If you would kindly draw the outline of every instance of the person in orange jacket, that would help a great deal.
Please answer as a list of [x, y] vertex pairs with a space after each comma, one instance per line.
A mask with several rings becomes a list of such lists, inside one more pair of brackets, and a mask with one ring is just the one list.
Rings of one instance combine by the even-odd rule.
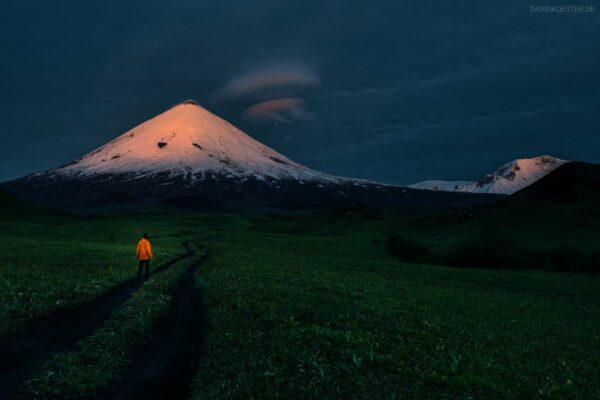
[[138, 243], [136, 251], [136, 255], [139, 262], [139, 266], [137, 276], [137, 280], [139, 281], [141, 277], [141, 272], [145, 267], [145, 279], [147, 280], [149, 277], [149, 269], [150, 261], [153, 257], [150, 242], [149, 242], [147, 233], [144, 233], [141, 240]]

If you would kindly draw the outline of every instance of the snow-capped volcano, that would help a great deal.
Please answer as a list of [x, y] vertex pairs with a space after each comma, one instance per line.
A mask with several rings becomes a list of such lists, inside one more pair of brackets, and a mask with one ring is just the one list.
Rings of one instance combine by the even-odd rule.
[[71, 175], [115, 174], [133, 174], [142, 175], [167, 172], [171, 177], [180, 175], [193, 180], [200, 179], [215, 174], [236, 177], [251, 177], [259, 179], [288, 179], [336, 181], [342, 179], [312, 170], [307, 167], [294, 162], [277, 152], [255, 140], [237, 128], [192, 101], [187, 101], [176, 106], [126, 132], [112, 141], [86, 155], [81, 159], [53, 171], [54, 174]]
[[436, 193], [357, 179], [339, 177], [316, 171], [295, 162], [255, 140], [237, 128], [193, 102], [189, 101], [178, 105], [122, 134], [112, 141], [77, 160], [58, 168], [34, 174], [0, 185], [0, 189], [37, 203], [66, 209], [129, 208], [139, 209], [139, 205], [202, 209], [219, 208], [312, 208], [359, 204], [383, 205], [458, 206], [493, 201], [497, 198], [459, 193]]
[[568, 161], [545, 155], [528, 159], [517, 159], [503, 165], [491, 174], [486, 174], [474, 182], [468, 181], [449, 181], [429, 180], [410, 185], [409, 187], [417, 189], [448, 191], [478, 193], [485, 193], [509, 195], [526, 187], [537, 181], [563, 164]]

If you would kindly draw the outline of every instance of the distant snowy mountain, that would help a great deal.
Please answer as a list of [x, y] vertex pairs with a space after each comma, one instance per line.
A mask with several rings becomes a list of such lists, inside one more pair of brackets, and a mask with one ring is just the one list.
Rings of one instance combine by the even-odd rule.
[[475, 182], [467, 181], [449, 181], [429, 180], [410, 185], [409, 188], [437, 191], [447, 191], [477, 193], [498, 194], [509, 195], [518, 191], [528, 186], [537, 181], [560, 166], [567, 162], [567, 161], [546, 155], [528, 159], [517, 159], [503, 165], [491, 174], [484, 175]]
[[464, 193], [435, 193], [358, 179], [339, 177], [316, 171], [293, 161], [255, 140], [237, 128], [193, 102], [189, 101], [180, 104], [126, 132], [107, 144], [68, 164], [48, 171], [34, 174], [0, 185], [0, 189], [37, 203], [71, 209], [126, 207], [137, 208], [141, 204], [203, 209], [241, 207], [310, 208], [354, 204], [393, 205], [457, 206], [494, 201], [494, 196], [477, 196]]

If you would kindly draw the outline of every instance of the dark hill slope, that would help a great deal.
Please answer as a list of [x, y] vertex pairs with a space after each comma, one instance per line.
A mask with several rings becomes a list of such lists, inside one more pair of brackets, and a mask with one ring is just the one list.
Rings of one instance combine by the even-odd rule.
[[600, 273], [600, 194], [598, 165], [577, 162], [566, 164], [529, 187], [496, 203], [455, 210], [418, 210], [396, 209], [380, 210], [361, 208], [317, 212], [309, 215], [273, 214], [256, 219], [254, 229], [293, 234], [298, 231], [319, 235], [356, 235], [377, 246], [384, 246], [403, 261], [448, 265], [462, 267], [506, 269], [539, 269], [544, 270]]
[[48, 210], [33, 204], [23, 201], [8, 194], [0, 190], [0, 221], [20, 221], [43, 222], [50, 222], [68, 219], [71, 218], [71, 215], [58, 211]]
[[600, 164], [593, 164], [581, 162], [571, 162], [563, 165], [530, 186], [516, 193], [513, 197], [522, 199], [524, 198], [566, 204], [580, 204], [597, 201], [600, 193]]

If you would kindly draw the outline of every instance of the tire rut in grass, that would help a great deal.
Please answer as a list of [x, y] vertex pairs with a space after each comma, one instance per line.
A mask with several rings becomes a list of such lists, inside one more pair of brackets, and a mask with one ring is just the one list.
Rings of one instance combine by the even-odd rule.
[[[105, 293], [72, 308], [58, 310], [29, 322], [20, 332], [0, 340], [0, 399], [7, 398], [10, 394], [15, 389], [56, 353], [66, 351], [74, 347], [77, 342], [92, 334], [102, 322], [108, 318], [115, 309], [126, 301], [141, 284], [134, 279], [130, 279], [116, 286]], [[178, 262], [193, 255], [191, 247], [185, 243], [187, 253], [162, 264], [153, 271], [153, 275], [162, 272]]]
[[163, 319], [159, 322], [152, 335], [143, 345], [134, 352], [132, 364], [121, 382], [114, 387], [105, 398], [114, 400], [121, 399], [142, 399], [146, 400], [161, 399], [177, 400], [189, 398], [191, 381], [195, 375], [202, 351], [203, 345], [203, 334], [206, 326], [200, 291], [196, 286], [194, 276], [198, 266], [202, 262], [203, 258], [188, 269], [180, 279], [173, 289], [171, 305]]

